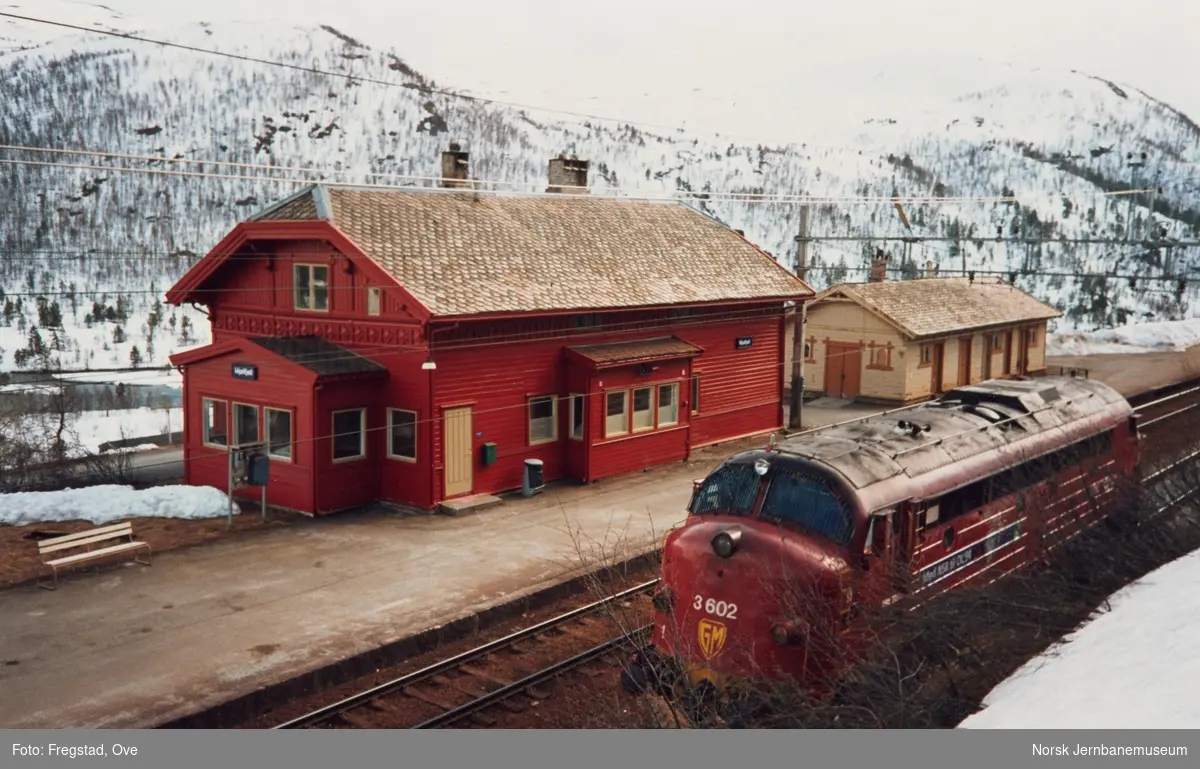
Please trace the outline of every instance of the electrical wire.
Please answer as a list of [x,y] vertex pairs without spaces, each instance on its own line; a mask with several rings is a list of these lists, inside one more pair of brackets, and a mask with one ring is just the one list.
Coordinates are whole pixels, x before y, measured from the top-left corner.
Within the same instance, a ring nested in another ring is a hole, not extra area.
[[[554,185],[565,190],[603,191],[608,198],[612,192],[633,199],[691,199],[709,201],[800,203],[839,203],[858,202],[881,203],[963,203],[968,202],[1009,203],[1032,198],[1059,199],[1066,193],[1057,191],[1004,196],[842,196],[792,195],[705,190],[699,191],[676,190],[672,192],[654,194],[652,188],[607,187],[593,188],[583,185]],[[388,178],[432,185],[439,183],[443,177],[393,173],[385,174],[322,169],[299,166],[277,166],[229,161],[216,161],[97,151],[34,147],[19,145],[0,145],[0,151],[79,155],[108,159],[221,166],[234,168],[324,174],[357,175]],[[389,185],[330,182],[290,177],[256,176],[137,168],[5,159],[6,164],[49,165],[67,168],[99,169],[207,178],[255,180],[302,184],[322,184],[332,187],[340,186],[378,190],[410,189],[416,185]],[[470,178],[468,185],[501,186],[539,188],[545,186],[545,182],[517,182]],[[1113,191],[1097,191],[1081,197],[1111,198],[1150,193],[1151,188]],[[474,194],[475,189],[448,189],[461,194]],[[484,190],[493,193],[499,190]]]

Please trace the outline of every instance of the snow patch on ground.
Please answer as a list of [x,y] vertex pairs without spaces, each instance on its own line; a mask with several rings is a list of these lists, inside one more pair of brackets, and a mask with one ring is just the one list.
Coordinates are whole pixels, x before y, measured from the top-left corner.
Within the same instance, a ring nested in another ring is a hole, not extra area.
[[85,520],[98,525],[134,518],[208,519],[228,515],[228,495],[215,488],[200,486],[169,486],[138,490],[128,486],[103,485],[93,487],[46,492],[23,492],[0,495],[0,524],[15,526],[43,523]]
[[182,408],[173,408],[168,411],[160,409],[141,408],[137,409],[82,412],[74,424],[82,449],[96,453],[102,443],[124,439],[156,436],[182,430]]
[[958,728],[1047,729],[1200,729],[1200,700],[1194,693],[1200,678],[1200,655],[1195,654],[1195,639],[1200,636],[1200,603],[1192,598],[1200,584],[1200,550],[1164,566],[1110,597],[1111,610],[1090,621],[1043,655],[1029,662],[996,688],[983,700],[984,709],[961,722]]
[[1091,331],[1066,331],[1050,335],[1047,347],[1047,354],[1053,356],[1088,356],[1092,355],[1182,351],[1200,343],[1200,319],[1193,318],[1184,320],[1133,324],[1114,328]]

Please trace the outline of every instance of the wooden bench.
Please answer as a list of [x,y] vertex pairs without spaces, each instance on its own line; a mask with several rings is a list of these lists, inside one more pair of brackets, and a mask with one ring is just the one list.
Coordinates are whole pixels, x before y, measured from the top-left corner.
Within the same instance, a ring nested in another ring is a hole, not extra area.
[[[38,581],[40,587],[53,590],[57,588],[59,569],[78,565],[120,554],[136,551],[144,548],[149,555],[150,547],[146,542],[135,540],[130,521],[96,528],[68,535],[41,540],[38,544],[39,553],[45,565],[52,569],[54,576],[53,586]],[[151,561],[139,559],[135,554],[134,561],[149,566]],[[46,557],[57,554],[53,559]]]

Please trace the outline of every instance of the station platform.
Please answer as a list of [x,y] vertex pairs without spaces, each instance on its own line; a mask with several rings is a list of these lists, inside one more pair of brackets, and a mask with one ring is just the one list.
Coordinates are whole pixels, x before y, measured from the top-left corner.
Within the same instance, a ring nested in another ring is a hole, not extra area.
[[199,546],[156,554],[150,567],[135,565],[63,577],[56,592],[28,584],[0,591],[0,728],[150,728],[243,695],[570,579],[579,573],[653,550],[667,529],[684,519],[693,481],[740,447],[766,444],[762,436],[703,449],[689,461],[583,486],[549,487],[533,498],[512,497],[497,507],[462,517],[371,512],[307,519],[282,528],[240,533]]
[[[551,486],[534,498],[509,498],[501,505],[466,516],[417,516],[377,511],[304,520],[282,528],[241,532],[195,547],[155,554],[152,567],[131,566],[68,576],[53,593],[26,583],[0,592],[0,728],[147,728],[166,723],[552,586],[588,570],[653,550],[667,529],[683,520],[692,483],[736,450],[765,443],[765,436],[708,447],[688,461],[584,486]],[[1079,366],[1128,395],[1196,377],[1200,370],[1200,347],[1186,353],[1053,358],[1050,366]],[[805,412],[806,428],[878,412],[861,404],[827,404]]]

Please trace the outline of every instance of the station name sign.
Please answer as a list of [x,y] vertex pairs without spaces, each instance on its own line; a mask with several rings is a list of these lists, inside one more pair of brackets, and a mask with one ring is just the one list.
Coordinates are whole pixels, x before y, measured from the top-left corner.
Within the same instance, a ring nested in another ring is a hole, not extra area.
[[736,338],[735,345],[735,349],[749,349],[752,345],[753,337],[749,336],[745,336]]
[[236,379],[253,381],[258,379],[258,367],[253,365],[238,363],[232,364],[232,377]]

